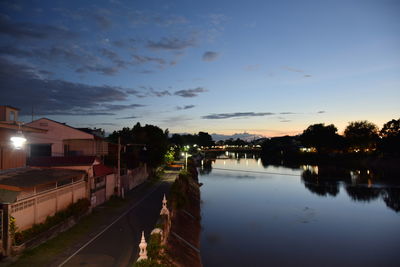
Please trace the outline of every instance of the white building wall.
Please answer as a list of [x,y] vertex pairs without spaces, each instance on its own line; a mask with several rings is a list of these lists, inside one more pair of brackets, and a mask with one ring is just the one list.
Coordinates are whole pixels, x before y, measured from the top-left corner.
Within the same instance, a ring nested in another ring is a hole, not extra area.
[[36,223],[36,224],[44,222],[48,216],[52,216],[58,211],[65,209],[69,205],[76,202],[80,199],[87,198],[86,189],[86,182],[82,180],[78,182],[42,193],[18,201],[11,205],[11,214],[16,220],[16,224],[19,231],[28,229]]
[[[52,144],[52,156],[64,156],[64,149],[63,140],[68,139],[94,139],[93,135],[89,134],[73,128],[51,120],[44,118],[42,118],[26,124],[26,125],[31,127],[43,129],[48,131],[45,133],[26,133],[28,139],[28,143],[33,144]],[[28,151],[29,156],[30,151]]]

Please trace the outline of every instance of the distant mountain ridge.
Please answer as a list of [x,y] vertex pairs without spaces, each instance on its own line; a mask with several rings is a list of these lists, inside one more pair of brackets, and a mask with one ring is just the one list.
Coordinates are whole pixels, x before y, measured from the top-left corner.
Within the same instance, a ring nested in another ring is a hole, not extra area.
[[235,140],[239,138],[239,139],[247,141],[251,141],[256,140],[261,138],[265,138],[265,136],[247,133],[245,132],[243,133],[236,133],[232,135],[228,135],[213,133],[211,134],[212,138],[214,141],[227,140],[231,138]]

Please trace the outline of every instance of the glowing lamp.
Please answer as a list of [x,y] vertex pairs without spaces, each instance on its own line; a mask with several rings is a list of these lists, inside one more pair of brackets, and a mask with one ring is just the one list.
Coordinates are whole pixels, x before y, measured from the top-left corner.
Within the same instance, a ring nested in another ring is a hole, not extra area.
[[23,148],[23,147],[27,140],[23,135],[21,131],[18,131],[16,136],[11,137],[10,140],[11,140],[13,145],[15,149],[19,149]]

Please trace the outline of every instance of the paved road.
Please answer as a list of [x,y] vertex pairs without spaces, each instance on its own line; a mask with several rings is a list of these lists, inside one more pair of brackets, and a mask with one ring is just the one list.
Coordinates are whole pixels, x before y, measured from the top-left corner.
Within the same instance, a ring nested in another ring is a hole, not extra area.
[[128,210],[108,228],[104,232],[100,234],[89,243],[87,243],[75,254],[74,254],[60,265],[64,267],[81,266],[131,266],[136,259],[138,254],[138,245],[140,241],[141,233],[144,229],[147,240],[158,218],[162,203],[163,194],[168,192],[172,182],[175,178],[177,174],[173,172],[165,174],[161,183],[152,188],[142,197],[132,204]]

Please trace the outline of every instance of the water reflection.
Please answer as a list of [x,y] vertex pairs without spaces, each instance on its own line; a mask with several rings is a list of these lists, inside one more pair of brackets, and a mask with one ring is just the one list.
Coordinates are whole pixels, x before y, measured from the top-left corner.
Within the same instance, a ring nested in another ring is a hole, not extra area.
[[[244,153],[236,153],[226,152],[213,159],[205,159],[199,169],[200,175],[210,175],[213,169],[213,165],[217,159],[225,161],[224,168],[230,168],[226,166],[228,160],[235,160],[235,163],[248,167],[250,158],[252,164],[261,165],[266,169],[271,166],[279,167],[283,166],[294,170],[302,170],[301,177],[301,181],[306,189],[312,193],[322,197],[336,197],[341,190],[345,191],[352,201],[363,202],[368,202],[382,199],[389,208],[400,213],[400,182],[394,174],[385,175],[383,172],[379,172],[367,169],[360,169],[356,170],[330,165],[302,165],[290,163],[265,161],[256,155]],[[254,176],[240,173],[240,170],[229,170],[235,172],[231,174],[218,174],[218,176],[226,178],[243,179],[254,179]]]
[[236,154],[230,158],[206,160],[198,170],[205,175],[200,176],[202,200],[202,237],[201,244],[203,266],[384,266],[395,266],[400,260],[398,252],[400,213],[400,191],[394,182],[386,180],[385,176],[374,170],[350,169],[324,165],[291,165],[290,169],[277,164],[265,164],[249,155],[238,158]]
[[372,171],[368,170],[350,170],[329,166],[305,166],[301,178],[306,188],[311,192],[321,196],[337,196],[340,191],[340,187],[343,186],[349,197],[354,201],[369,202],[381,198],[383,199],[387,206],[397,212],[399,212],[400,200],[400,188],[396,185],[386,181],[381,177],[376,177]]

